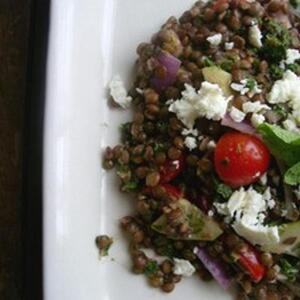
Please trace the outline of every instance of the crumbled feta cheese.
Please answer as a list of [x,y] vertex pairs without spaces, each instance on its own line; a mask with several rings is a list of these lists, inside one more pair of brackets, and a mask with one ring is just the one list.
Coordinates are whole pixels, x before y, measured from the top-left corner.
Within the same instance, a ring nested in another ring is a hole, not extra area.
[[248,36],[250,44],[255,47],[257,48],[261,48],[262,46],[262,35],[261,31],[258,26],[257,23],[256,25],[252,25],[249,30],[249,36]]
[[242,107],[244,112],[247,113],[258,113],[266,110],[270,110],[271,109],[268,105],[262,104],[258,101],[253,102],[247,101],[249,102],[244,103]]
[[136,88],[136,92],[141,95],[145,94],[144,93],[144,90],[139,88]]
[[234,48],[234,42],[226,42],[225,45],[225,50],[230,50]]
[[245,113],[233,106],[230,111],[230,116],[235,122],[239,123],[241,122],[245,119],[246,115]]
[[175,113],[177,117],[188,129],[192,129],[194,126],[195,120],[200,117],[205,117],[208,119],[218,121],[222,119],[226,113],[227,109],[228,103],[230,99],[225,97],[221,88],[217,84],[213,84],[206,81],[202,83],[201,88],[198,92],[190,85],[186,84],[185,89],[182,93],[182,98],[176,101],[169,106],[169,111]]
[[253,115],[252,113],[251,119],[251,123],[254,128],[256,128],[260,125],[265,122],[265,118],[264,115],[255,113]]
[[172,99],[167,100],[165,103],[168,107],[169,106],[174,103],[174,100]]
[[284,61],[286,65],[287,64],[291,64],[295,63],[295,61],[300,59],[300,54],[299,50],[295,49],[288,49],[287,51],[286,60]]
[[162,263],[164,261],[169,259],[168,257],[164,256],[157,255],[154,250],[153,250],[149,248],[140,248],[140,252],[141,250],[147,257],[147,258],[157,261],[158,263]]
[[298,128],[296,123],[293,117],[291,116],[289,116],[289,118],[282,122],[283,127],[287,130],[291,132],[298,133],[300,133],[300,128]]
[[207,147],[208,149],[212,149],[216,148],[216,144],[215,141],[212,140],[208,142]]
[[211,217],[215,216],[214,215],[214,211],[213,210],[209,210],[208,212],[208,216]]
[[191,135],[197,137],[199,135],[199,131],[196,129],[183,129],[182,134],[182,135],[186,136]]
[[174,258],[174,266],[173,271],[175,275],[180,275],[185,277],[189,277],[193,275],[196,270],[192,264],[187,260],[182,259]]
[[184,143],[189,150],[191,151],[197,147],[197,141],[195,137],[186,137]]
[[131,101],[132,101],[132,97],[128,96],[126,89],[125,89],[123,81],[122,82],[121,77],[117,75],[111,81],[109,85],[110,93],[110,94],[115,102],[123,108],[125,109],[129,108]]
[[279,242],[278,226],[273,226],[271,227],[263,225],[265,218],[264,212],[268,209],[268,201],[266,200],[264,195],[257,193],[252,187],[245,191],[244,188],[234,192],[227,203],[223,204],[214,204],[219,213],[230,217],[234,221],[232,225],[233,229],[240,235],[254,244],[263,245],[276,242]]
[[250,87],[249,82],[250,80],[248,79],[244,79],[239,82],[241,83],[232,83],[231,86],[232,89],[238,92],[242,95],[244,95],[248,94],[248,95],[251,99],[254,95],[259,94],[263,91],[259,88],[259,87],[256,81],[253,80],[253,82],[251,79],[251,83],[254,85]]
[[273,209],[276,205],[276,203],[274,199],[272,199],[272,196],[271,191],[269,186],[265,191],[263,195],[263,197],[266,202],[267,206],[269,209]]
[[259,180],[262,185],[266,185],[267,183],[268,178],[267,177],[267,173],[264,173],[260,178]]
[[[300,126],[300,78],[296,74],[289,70],[287,70],[284,74],[282,79],[275,82],[270,92],[267,97],[268,102],[272,104],[287,103],[292,110],[292,116],[295,120]],[[289,121],[286,126],[292,125]]]
[[247,86],[246,88],[246,84],[232,83],[231,86],[231,88],[235,91],[239,92],[242,96],[243,95],[247,94],[250,90]]
[[216,46],[220,45],[220,44],[222,41],[222,34],[218,33],[216,34],[215,34],[207,38],[207,40],[212,46]]

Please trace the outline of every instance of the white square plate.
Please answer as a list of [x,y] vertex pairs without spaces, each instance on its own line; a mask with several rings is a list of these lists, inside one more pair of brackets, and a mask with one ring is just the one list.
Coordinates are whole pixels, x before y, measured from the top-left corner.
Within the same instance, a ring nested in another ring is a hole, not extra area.
[[[147,41],[171,15],[178,16],[192,5],[192,0],[52,0],[49,52],[48,58],[44,152],[44,290],[45,300],[113,300],[128,299],[132,300],[167,299],[181,300],[187,296],[189,300],[232,299],[232,296],[222,290],[214,283],[204,284],[196,277],[183,280],[172,294],[166,295],[156,289],[150,288],[143,277],[134,275],[130,272],[130,261],[126,239],[121,234],[118,224],[119,219],[130,211],[130,200],[118,192],[118,186],[113,173],[107,173],[101,169],[101,153],[106,145],[112,145],[118,142],[119,135],[118,126],[129,118],[129,113],[108,107],[106,86],[113,74],[120,74],[129,85],[132,79],[132,72],[136,56],[136,46],[143,41]],[[100,262],[94,242],[95,237],[100,234],[108,234],[114,237],[115,242],[110,252],[110,259]]]

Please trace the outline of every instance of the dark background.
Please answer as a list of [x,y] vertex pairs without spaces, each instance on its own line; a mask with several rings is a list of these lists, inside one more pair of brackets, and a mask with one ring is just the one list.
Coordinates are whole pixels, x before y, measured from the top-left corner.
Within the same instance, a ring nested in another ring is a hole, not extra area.
[[[0,300],[41,299],[41,248],[40,244],[41,226],[41,197],[40,193],[41,173],[41,148],[43,105],[42,81],[44,68],[37,70],[37,65],[41,66],[41,62],[45,60],[45,55],[42,45],[47,36],[47,32],[43,31],[43,25],[47,20],[47,14],[40,13],[39,9],[43,8],[48,12],[47,1],[43,0],[0,0],[0,296]],[[38,13],[40,19],[36,20],[34,15]],[[36,91],[36,86],[40,86],[40,91]]]

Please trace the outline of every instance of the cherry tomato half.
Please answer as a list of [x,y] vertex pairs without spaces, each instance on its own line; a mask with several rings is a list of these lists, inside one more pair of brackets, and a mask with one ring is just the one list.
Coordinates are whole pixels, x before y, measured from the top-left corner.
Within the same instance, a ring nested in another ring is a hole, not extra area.
[[226,133],[219,141],[216,147],[214,157],[214,162],[216,171],[219,176],[224,182],[233,187],[237,187],[250,184],[254,182],[259,178],[267,171],[270,161],[270,154],[267,148],[263,142],[254,136],[237,132],[232,132],[230,133]]

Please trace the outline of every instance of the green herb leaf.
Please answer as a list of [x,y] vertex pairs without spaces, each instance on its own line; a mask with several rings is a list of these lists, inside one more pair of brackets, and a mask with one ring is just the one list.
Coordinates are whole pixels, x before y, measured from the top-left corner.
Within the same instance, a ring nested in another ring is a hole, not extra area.
[[259,126],[257,130],[262,135],[265,142],[274,156],[275,156],[283,161],[290,167],[299,162],[300,160],[300,135],[291,132],[284,129],[276,125],[272,125],[267,123],[264,123]]
[[287,171],[284,176],[284,182],[287,184],[292,185],[296,185],[300,184],[300,162],[299,162],[296,164]]
[[123,184],[122,189],[122,191],[130,192],[134,192],[138,190],[139,186],[139,182],[136,180],[131,180],[133,181],[129,181]]
[[279,64],[282,60],[286,59],[286,53],[287,49],[290,45],[292,40],[289,31],[280,23],[273,20],[269,20],[264,24],[264,35],[265,37],[263,42],[263,46],[260,51],[261,55],[266,58],[269,63]]
[[294,264],[292,265],[287,259],[283,258],[282,257],[279,261],[279,265],[281,269],[281,273],[286,276],[288,281],[292,282],[296,281],[296,278],[299,272],[299,263]]
[[215,66],[216,65],[215,62],[208,57],[204,57],[203,59],[203,63],[205,67]]
[[144,271],[145,275],[148,276],[154,275],[159,269],[158,263],[157,262],[153,260],[149,260],[146,264]]
[[233,191],[230,186],[221,183],[217,186],[217,190],[216,190],[219,195],[220,195],[225,199],[229,199],[231,196],[233,192]]
[[274,105],[272,109],[274,111],[278,114],[283,118],[286,119],[288,117],[288,113],[284,106],[283,106],[279,104],[275,105]]
[[255,87],[256,85],[256,81],[253,79],[247,79],[246,88],[249,88],[251,92]]
[[284,69],[280,68],[279,66],[275,64],[271,64],[269,70],[270,75],[273,80],[277,80],[282,79],[284,73]]

